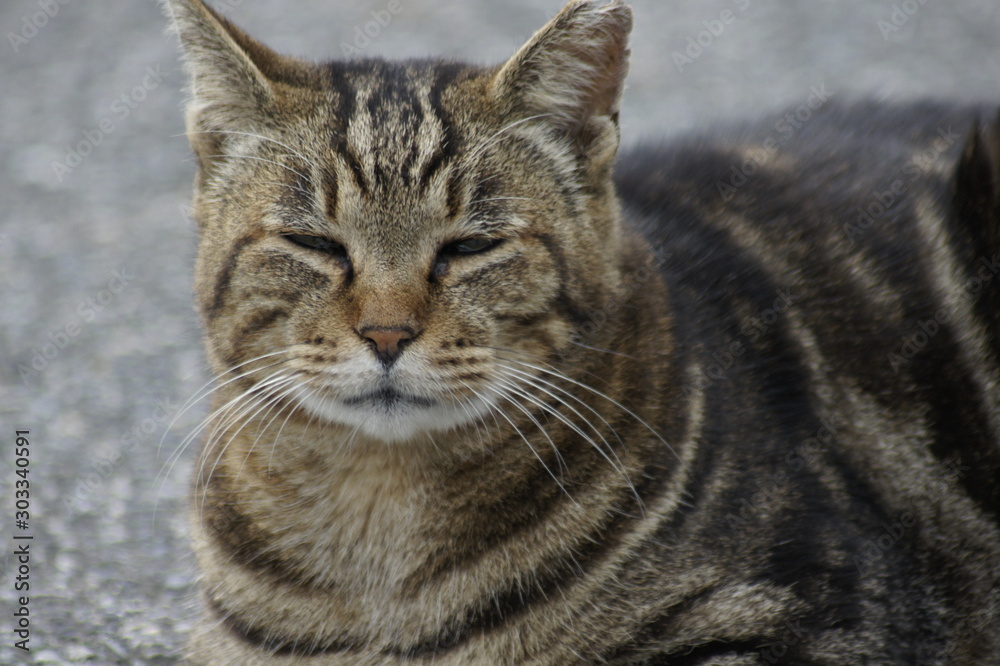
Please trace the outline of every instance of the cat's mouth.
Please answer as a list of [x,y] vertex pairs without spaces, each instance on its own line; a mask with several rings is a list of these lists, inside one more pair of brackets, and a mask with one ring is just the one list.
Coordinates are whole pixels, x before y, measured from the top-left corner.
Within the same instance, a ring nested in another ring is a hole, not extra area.
[[404,393],[390,387],[383,387],[376,390],[341,400],[345,405],[351,407],[376,406],[385,409],[393,409],[404,405],[427,408],[435,406],[438,401],[425,397]]
[[304,385],[295,394],[297,402],[313,415],[327,421],[353,427],[359,432],[375,439],[394,442],[408,440],[422,433],[447,430],[461,426],[490,411],[490,403],[483,398],[461,401],[451,401],[446,393],[429,396],[418,390],[414,391],[404,386],[380,382],[368,386],[359,393],[345,395]]

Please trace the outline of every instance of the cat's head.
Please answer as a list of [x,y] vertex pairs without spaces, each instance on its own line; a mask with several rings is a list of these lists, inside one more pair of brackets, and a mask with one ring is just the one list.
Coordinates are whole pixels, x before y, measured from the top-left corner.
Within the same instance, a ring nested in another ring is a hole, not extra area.
[[484,416],[554,357],[568,351],[584,312],[601,307],[618,289],[620,228],[610,173],[618,143],[617,117],[627,62],[631,13],[623,2],[572,1],[502,67],[479,67],[429,60],[394,62],[367,60],[313,64],[273,53],[198,0],[169,0],[193,83],[187,118],[189,137],[198,159],[194,212],[202,231],[195,283],[212,363],[234,386],[278,396],[319,420],[353,426],[370,437],[391,442],[466,424]]

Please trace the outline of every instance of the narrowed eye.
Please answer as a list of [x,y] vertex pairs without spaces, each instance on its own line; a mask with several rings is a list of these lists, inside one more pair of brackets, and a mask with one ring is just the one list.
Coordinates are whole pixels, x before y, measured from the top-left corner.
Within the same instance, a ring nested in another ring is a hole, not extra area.
[[284,238],[297,245],[329,254],[335,256],[346,256],[346,248],[341,244],[323,237],[300,234],[288,233],[283,234]]
[[479,237],[465,239],[446,245],[443,249],[444,254],[461,255],[466,255],[484,252],[497,246],[502,241],[492,238]]

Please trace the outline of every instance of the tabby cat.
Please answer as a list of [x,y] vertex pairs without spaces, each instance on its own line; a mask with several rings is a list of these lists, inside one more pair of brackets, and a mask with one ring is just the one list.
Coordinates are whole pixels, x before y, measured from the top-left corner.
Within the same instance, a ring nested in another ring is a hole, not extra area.
[[982,121],[985,109],[931,103],[906,106],[825,103],[788,138],[769,122],[616,155],[632,13],[623,0],[573,0],[502,67],[480,67],[438,60],[307,62],[273,53],[199,0],[168,0],[193,81],[187,126],[198,164],[193,208],[201,229],[195,289],[217,384],[192,491],[192,533],[201,570],[205,617],[190,641],[188,657],[195,664],[450,664],[1000,664],[1000,123]]

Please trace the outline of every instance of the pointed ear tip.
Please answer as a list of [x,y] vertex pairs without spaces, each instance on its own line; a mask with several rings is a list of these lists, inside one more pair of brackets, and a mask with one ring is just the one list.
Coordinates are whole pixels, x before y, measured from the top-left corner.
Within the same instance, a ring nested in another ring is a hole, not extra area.
[[595,18],[601,22],[606,30],[623,35],[628,35],[632,32],[634,21],[632,7],[624,0],[613,0],[604,3],[587,1],[583,3],[585,8],[591,12]]
[[182,12],[190,11],[190,8],[187,3],[176,0],[157,0],[163,11],[167,16],[176,18],[180,16]]
[[609,18],[627,28],[631,28],[632,22],[632,9],[626,0],[573,0],[566,4],[560,14],[565,15],[590,15],[605,20]]
[[628,0],[571,0],[564,8],[568,10],[614,11],[622,10],[627,12],[631,12],[631,7]]
[[183,29],[198,18],[193,7],[187,2],[176,0],[157,0],[164,15],[168,20],[167,32],[180,35]]
[[605,13],[613,14],[626,20],[631,23],[633,16],[633,11],[631,5],[624,0],[612,0],[602,7],[602,11]]

